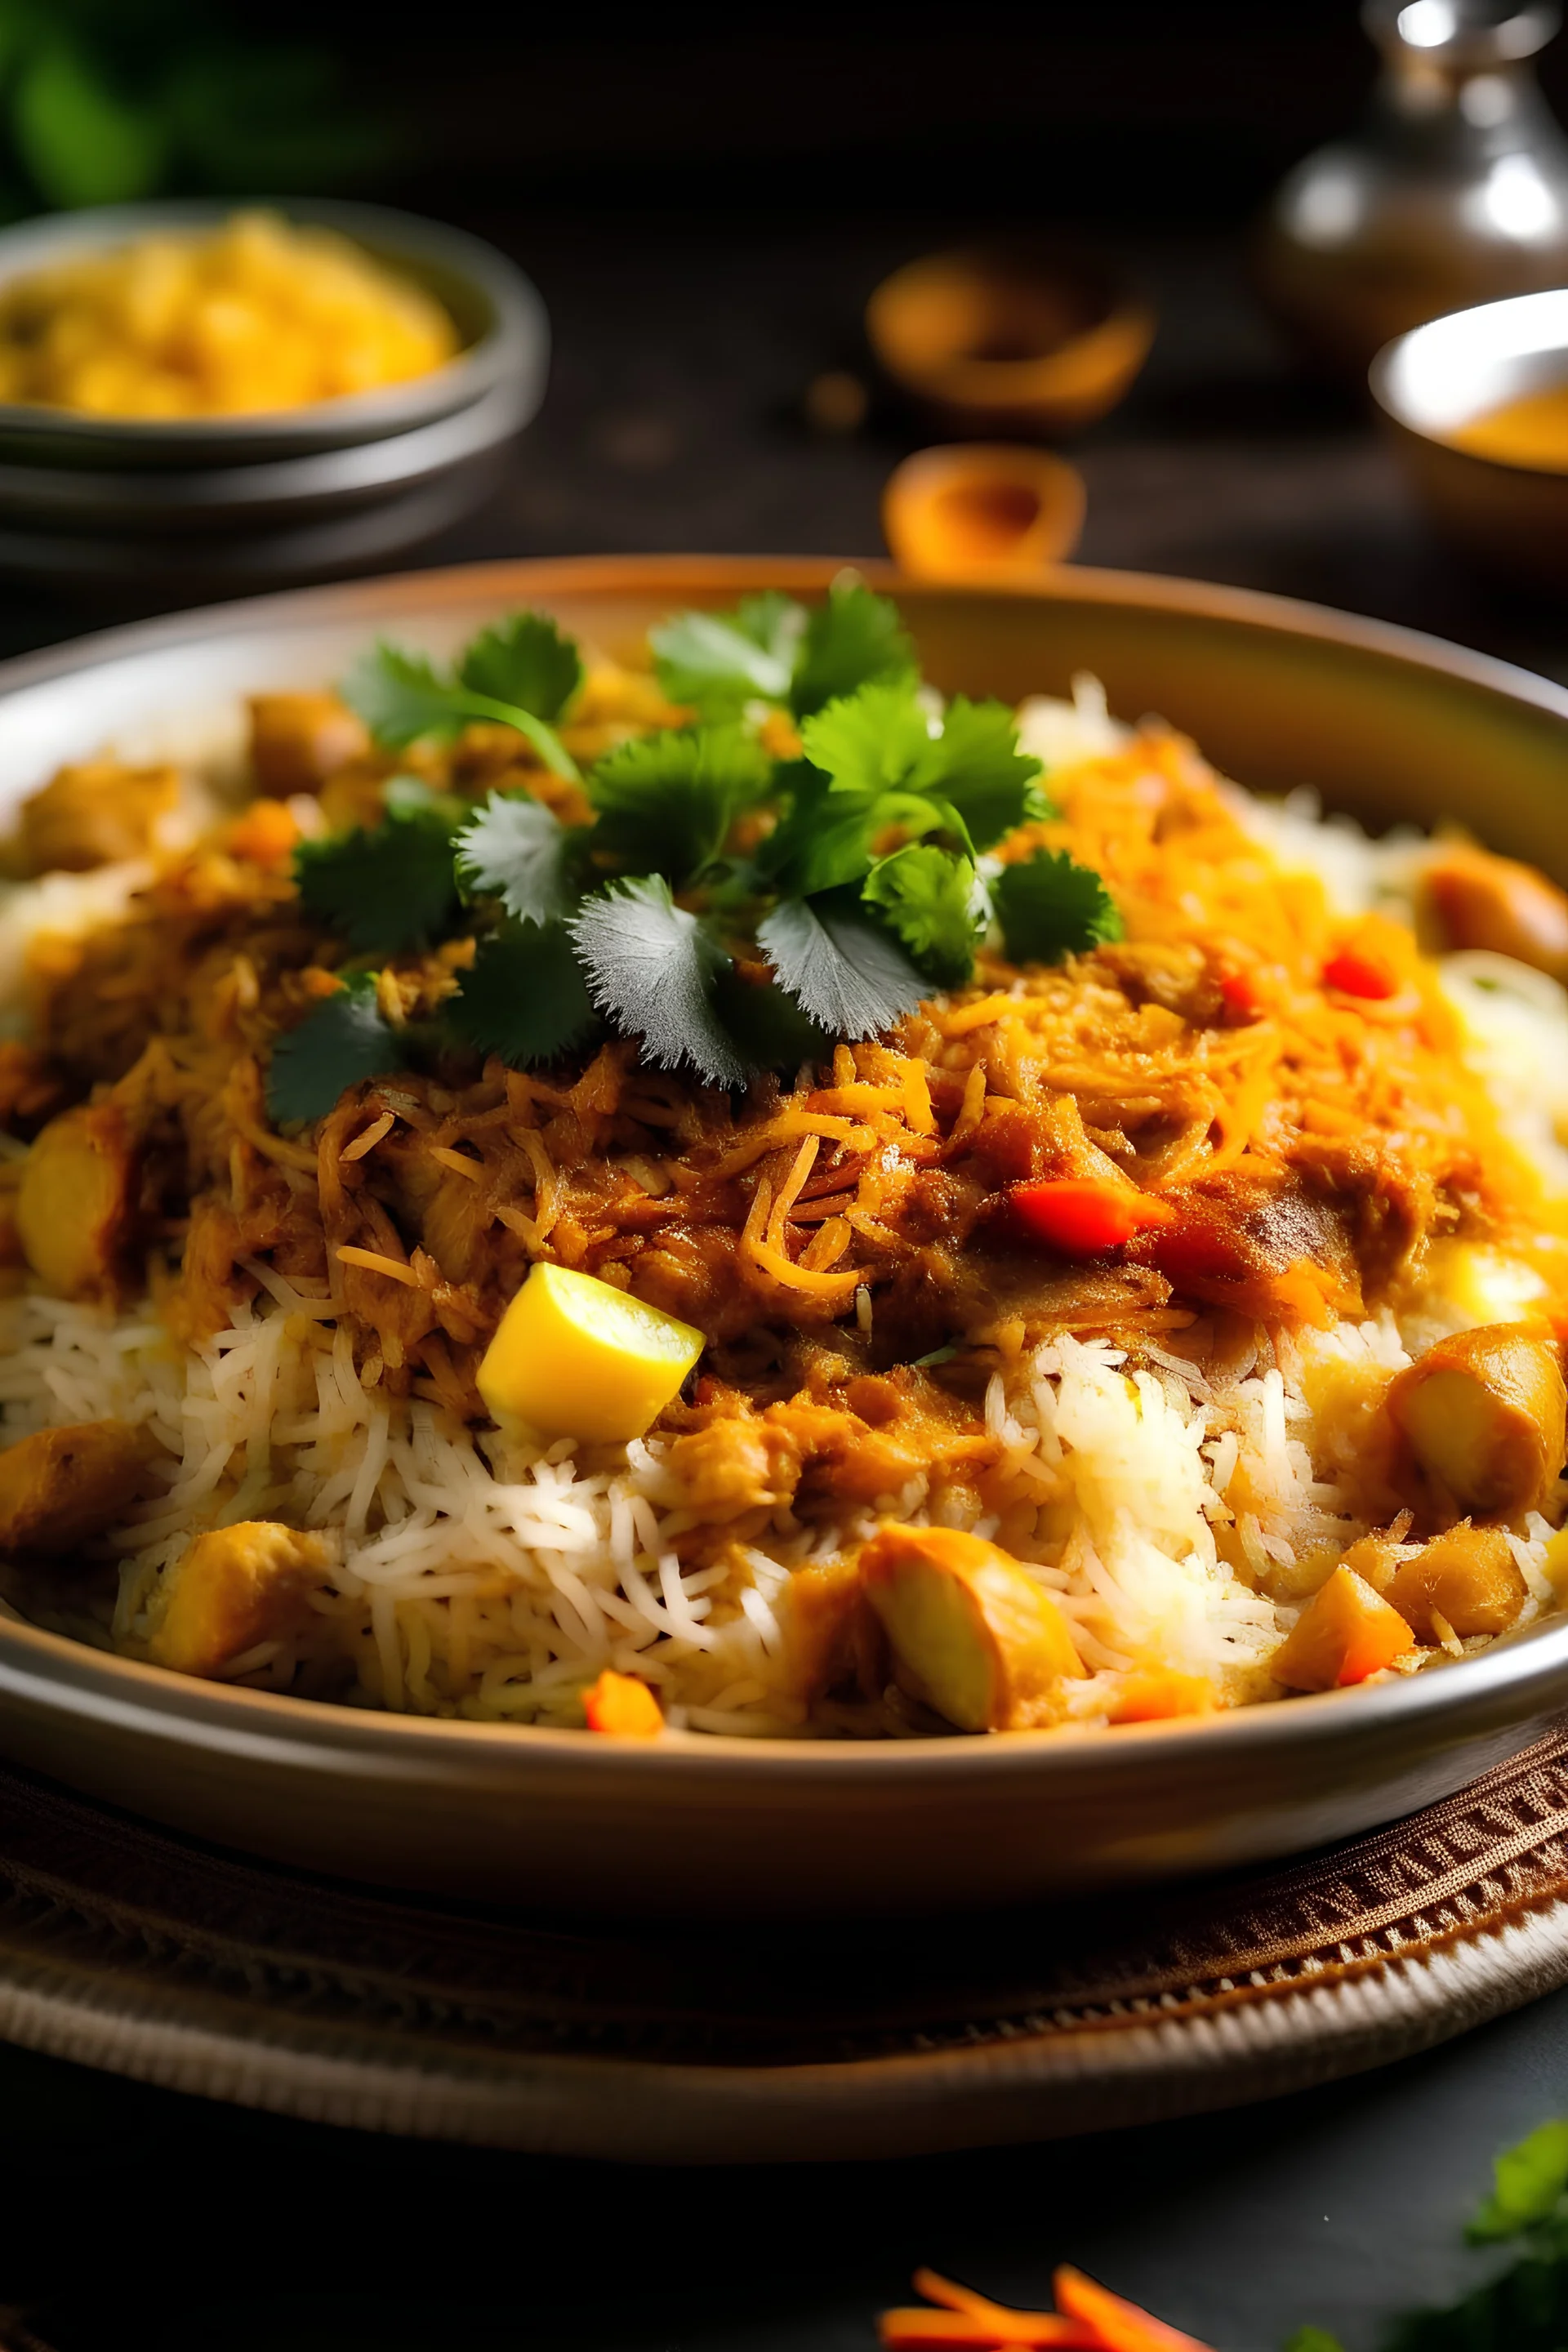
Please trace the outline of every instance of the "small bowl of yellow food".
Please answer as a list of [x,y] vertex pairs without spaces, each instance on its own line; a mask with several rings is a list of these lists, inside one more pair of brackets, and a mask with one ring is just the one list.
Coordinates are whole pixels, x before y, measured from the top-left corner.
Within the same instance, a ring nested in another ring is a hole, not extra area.
[[531,283],[500,253],[462,232],[377,206],[321,201],[252,209],[195,202],[136,205],[43,218],[0,232],[0,567],[100,584],[124,578],[200,591],[356,569],[405,551],[456,519],[489,488],[499,456],[542,399],[550,342],[542,307]]
[[1568,589],[1568,289],[1551,289],[1480,305],[1435,320],[1389,342],[1373,362],[1369,382],[1408,476],[1435,523],[1453,541],[1490,566],[1554,590]]

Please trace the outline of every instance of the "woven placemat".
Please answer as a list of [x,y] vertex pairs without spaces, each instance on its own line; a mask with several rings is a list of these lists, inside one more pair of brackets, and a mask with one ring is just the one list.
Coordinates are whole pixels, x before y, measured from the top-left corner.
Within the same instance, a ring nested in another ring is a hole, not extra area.
[[993,1916],[871,1926],[585,1927],[464,1910],[293,1875],[166,1834],[9,1769],[0,1770],[0,2038],[184,2091],[363,2128],[645,2161],[885,2156],[1103,2128],[1255,2099],[1382,2063],[1447,2038],[1568,1981],[1568,1726],[1454,1797],[1405,1822],[1290,1865],[1176,1892],[1155,1891]]

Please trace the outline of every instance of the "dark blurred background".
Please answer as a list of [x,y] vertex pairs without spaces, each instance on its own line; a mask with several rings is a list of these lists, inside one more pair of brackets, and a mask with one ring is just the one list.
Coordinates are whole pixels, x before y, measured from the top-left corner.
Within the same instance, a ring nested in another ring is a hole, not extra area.
[[[1424,625],[1558,670],[1556,618],[1435,551],[1361,404],[1300,380],[1247,288],[1247,227],[1288,166],[1356,119],[1376,69],[1352,0],[1277,7],[1254,0],[1105,0],[1099,5],[902,7],[516,6],[391,12],[368,1],[0,0],[0,201],[11,210],[169,191],[364,194],[462,223],[494,239],[534,275],[555,329],[552,389],[495,499],[419,559],[626,550],[878,553],[879,491],[894,463],[931,433],[874,384],[860,316],[876,281],[900,261],[978,231],[1066,224],[1130,259],[1160,311],[1160,337],[1130,400],[1070,446],[1089,489],[1080,561],[1183,573],[1295,593]],[[861,374],[873,396],[858,429],[828,433],[810,423],[809,386],[826,371]],[[1568,42],[1542,60],[1546,90],[1568,112]]]

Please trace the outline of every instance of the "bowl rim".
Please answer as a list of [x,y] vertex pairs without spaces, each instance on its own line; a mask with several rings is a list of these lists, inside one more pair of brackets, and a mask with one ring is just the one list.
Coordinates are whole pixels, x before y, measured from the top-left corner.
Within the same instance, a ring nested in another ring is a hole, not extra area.
[[335,229],[354,244],[378,235],[391,256],[440,261],[480,295],[490,315],[481,332],[437,367],[397,383],[282,408],[169,420],[100,415],[40,404],[0,401],[0,435],[153,451],[225,447],[262,437],[278,441],[345,428],[345,441],[421,422],[480,394],[497,368],[517,363],[522,347],[548,339],[543,306],[531,280],[504,253],[469,231],[399,207],[347,198],[262,195],[159,199],[39,215],[0,227],[0,296],[14,279],[75,254],[106,250],[147,231],[216,225],[247,210],[278,213],[290,222]]
[[[1109,1779],[1208,1753],[1216,1740],[1233,1764],[1284,1742],[1331,1748],[1357,1724],[1366,1740],[1451,1718],[1455,1732],[1499,1698],[1560,1706],[1568,1668],[1568,1617],[1502,1640],[1481,1654],[1373,1687],[1311,1694],[1194,1719],[900,1741],[790,1739],[667,1730],[658,1740],[633,1742],[528,1724],[493,1724],[387,1712],[215,1683],[122,1657],[35,1625],[0,1601],[0,1696],[179,1738],[187,1733],[250,1757],[357,1752],[420,1778],[441,1764],[488,1759],[503,1776],[551,1763],[617,1775],[634,1744],[644,1769],[676,1780],[874,1778],[946,1783],[952,1773],[1007,1778],[1093,1765]],[[351,618],[363,606],[380,622],[517,594],[724,597],[768,586],[820,595],[848,564],[879,589],[955,597],[1131,605],[1307,637],[1459,679],[1561,722],[1568,748],[1568,690],[1526,670],[1421,632],[1261,592],[1143,573],[1071,567],[1038,581],[971,587],[907,579],[885,560],[647,555],[502,561],[404,572],[243,599],[105,629],[0,663],[0,697],[127,658],[273,626]]]

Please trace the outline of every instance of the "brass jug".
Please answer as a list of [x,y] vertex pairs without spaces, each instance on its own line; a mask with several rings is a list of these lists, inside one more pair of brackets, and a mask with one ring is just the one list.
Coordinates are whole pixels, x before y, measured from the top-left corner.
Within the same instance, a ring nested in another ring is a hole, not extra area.
[[1390,338],[1435,316],[1502,295],[1568,284],[1568,142],[1545,104],[1529,60],[1558,30],[1562,14],[1553,0],[1364,0],[1363,24],[1383,53],[1383,68],[1360,134],[1314,152],[1285,179],[1262,225],[1255,260],[1260,289],[1271,311],[1308,359],[1338,373],[1361,376],[1374,352]]

